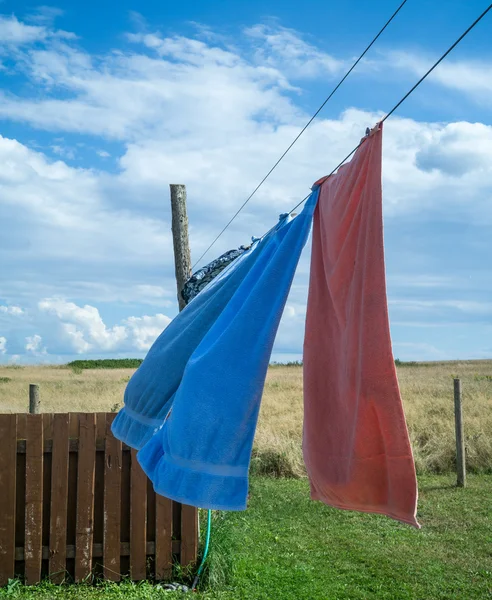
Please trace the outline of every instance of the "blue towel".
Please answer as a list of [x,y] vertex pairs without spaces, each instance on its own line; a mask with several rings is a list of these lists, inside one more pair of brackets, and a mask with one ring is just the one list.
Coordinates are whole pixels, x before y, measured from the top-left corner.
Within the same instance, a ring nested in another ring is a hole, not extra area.
[[112,425],[112,431],[115,436],[133,448],[140,449],[162,425],[171,407],[188,361],[205,335],[215,322],[267,245],[269,239],[287,222],[287,215],[282,215],[278,224],[261,239],[257,238],[250,248],[229,265],[200,292],[173,320],[155,341],[142,364],[129,381],[124,393],[124,407],[119,412]]
[[[248,488],[248,472],[261,397],[274,339],[301,252],[308,236],[319,187],[311,195],[302,213],[287,224],[284,220],[252,250],[256,257],[227,303],[189,357],[172,402],[172,408],[163,425],[138,452],[138,460],[152,482],[157,493],[182,503],[210,509],[245,510]],[[165,366],[156,364],[161,377],[166,376]],[[228,276],[232,278],[241,266],[237,265]],[[185,311],[200,299],[200,293]],[[249,254],[238,258],[247,262]]]

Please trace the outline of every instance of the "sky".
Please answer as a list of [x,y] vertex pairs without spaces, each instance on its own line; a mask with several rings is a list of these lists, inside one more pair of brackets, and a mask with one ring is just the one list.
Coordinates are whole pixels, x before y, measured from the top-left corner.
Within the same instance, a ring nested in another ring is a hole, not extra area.
[[[187,186],[192,258],[195,262],[259,182],[398,5],[398,1],[326,3],[320,0],[239,2],[92,0],[44,5],[18,0],[0,2],[0,364],[64,363],[77,358],[142,357],[177,312],[168,184],[183,183]],[[401,360],[492,359],[492,50],[490,44],[491,12],[385,124],[383,147],[383,201],[388,303],[394,355]],[[450,0],[444,4],[408,0],[400,13],[201,264],[266,232],[278,219],[308,193],[313,182],[330,172],[376,122],[388,111],[488,5],[487,0]],[[309,242],[301,259],[276,340],[272,361],[301,360],[309,267]]]

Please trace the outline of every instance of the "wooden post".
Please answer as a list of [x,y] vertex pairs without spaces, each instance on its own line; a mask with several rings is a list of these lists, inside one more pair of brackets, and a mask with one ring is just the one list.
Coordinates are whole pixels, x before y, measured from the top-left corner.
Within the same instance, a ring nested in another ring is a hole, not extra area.
[[460,379],[454,379],[454,403],[455,419],[456,441],[456,457],[457,479],[457,487],[465,487],[466,483],[465,445],[462,412],[462,388]]
[[[179,184],[170,184],[172,215],[172,228],[175,264],[175,270],[179,308],[180,312],[187,305],[181,294],[181,290],[191,274],[191,259],[188,234],[188,221],[186,203],[187,198],[185,185]],[[199,527],[198,511],[196,507],[181,505],[181,536],[182,540],[181,557],[181,564],[185,565],[196,560],[198,547]]]
[[29,389],[29,414],[40,414],[40,402],[39,389],[39,385],[35,384],[30,384]]
[[188,221],[186,205],[186,189],[185,185],[179,184],[170,184],[172,215],[172,229],[174,252],[178,302],[180,311],[187,305],[181,295],[181,290],[191,274],[191,260],[188,236]]

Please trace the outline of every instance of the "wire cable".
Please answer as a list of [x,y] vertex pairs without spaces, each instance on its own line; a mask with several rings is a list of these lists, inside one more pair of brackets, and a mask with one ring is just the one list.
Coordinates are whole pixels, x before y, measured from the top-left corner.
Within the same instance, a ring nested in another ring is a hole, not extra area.
[[197,261],[193,264],[192,271],[214,245],[243,209],[291,149],[339,88],[386,29],[406,3],[408,0],[403,0],[396,10],[391,16],[355,62],[338,83],[291,143],[269,171],[243,203],[225,226]]
[[[481,20],[492,8],[492,4],[490,4],[483,12],[466,30],[448,49],[428,70],[384,117],[380,122],[381,123],[385,122],[430,74],[466,36]],[[363,138],[355,148],[332,170],[328,177],[334,174],[357,150],[367,138]],[[294,207],[289,213],[290,214],[300,206],[309,197],[310,193]]]

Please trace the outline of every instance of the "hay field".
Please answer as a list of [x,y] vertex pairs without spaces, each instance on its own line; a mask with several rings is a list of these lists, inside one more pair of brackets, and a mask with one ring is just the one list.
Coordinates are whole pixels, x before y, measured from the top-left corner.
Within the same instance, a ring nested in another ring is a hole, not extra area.
[[[465,361],[398,367],[398,374],[418,472],[446,472],[453,468],[454,452],[453,377],[459,376],[463,383],[463,402],[468,470],[492,472],[492,361]],[[125,385],[134,370],[124,369],[87,370],[79,371],[63,367],[0,367],[0,412],[22,412],[28,409],[28,383],[38,383],[40,387],[43,412],[88,411],[86,412],[115,410],[121,405]],[[302,423],[302,368],[297,366],[272,366],[269,370],[256,438],[253,468],[258,472],[282,475],[300,476],[304,473],[301,449]]]

